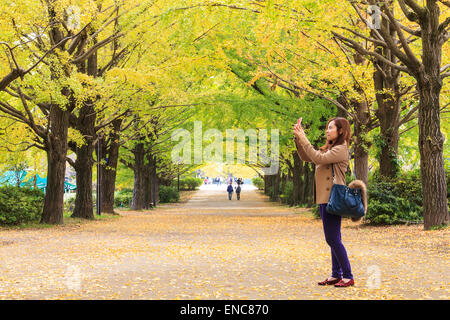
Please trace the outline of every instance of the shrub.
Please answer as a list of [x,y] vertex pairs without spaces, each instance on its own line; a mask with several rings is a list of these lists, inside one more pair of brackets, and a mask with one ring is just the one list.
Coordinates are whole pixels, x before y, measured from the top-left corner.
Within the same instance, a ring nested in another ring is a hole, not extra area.
[[198,187],[202,185],[203,181],[201,178],[198,178],[188,177],[183,181],[186,183],[188,191],[189,190],[194,190]]
[[[187,177],[188,178],[180,179],[180,190],[194,190],[198,187],[202,185],[203,181],[201,178]],[[178,185],[178,181],[177,179],[173,179],[171,183],[171,187],[177,187]]]
[[28,222],[40,220],[42,213],[44,198],[44,194],[40,189],[22,188],[9,186],[0,187],[0,224],[5,225],[15,225]]
[[293,200],[293,182],[291,181],[287,181],[283,192],[280,196],[281,202],[287,204],[291,204]]
[[257,187],[259,191],[264,189],[264,181],[263,179],[259,177],[256,177],[252,179],[252,181],[253,185]]
[[161,203],[177,202],[179,200],[180,196],[178,191],[176,187],[170,186],[165,186],[161,185],[160,187],[159,185],[159,198]]
[[[74,195],[72,196],[71,194],[71,196],[67,198],[64,202],[64,209],[67,211],[72,211],[69,209],[73,208],[71,209],[73,210],[75,203],[76,196]],[[95,205],[95,202],[94,203]]]
[[122,190],[115,193],[114,198],[114,206],[117,207],[121,207],[123,204],[123,207],[130,207],[133,197],[133,191],[134,190],[126,188],[128,189],[122,189]]
[[422,195],[420,174],[417,169],[416,171],[401,173],[394,179],[382,178],[375,174],[369,183],[368,188],[368,211],[366,215],[366,219],[369,223],[376,224],[395,224],[409,222],[420,222],[423,220],[422,211]]

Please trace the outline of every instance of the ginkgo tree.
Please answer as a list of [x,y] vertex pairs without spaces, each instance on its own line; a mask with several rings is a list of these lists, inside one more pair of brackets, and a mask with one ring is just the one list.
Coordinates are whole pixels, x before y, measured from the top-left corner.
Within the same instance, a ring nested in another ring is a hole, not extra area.
[[[365,2],[361,5],[379,4],[383,20],[380,30],[368,28],[367,14],[363,14],[354,1],[326,2],[296,1],[287,3],[274,1],[248,2],[244,1],[223,3],[219,2],[196,3],[183,9],[191,14],[197,10],[214,14],[223,20],[205,19],[209,25],[207,36],[214,37],[220,27],[226,31],[232,30],[234,37],[228,38],[226,44],[238,48],[246,57],[260,68],[253,81],[264,77],[274,84],[302,95],[310,93],[331,102],[346,116],[350,117],[354,125],[355,143],[354,147],[357,177],[368,182],[368,158],[370,143],[368,133],[383,122],[382,139],[392,136],[394,141],[391,145],[386,144],[387,161],[395,160],[396,129],[417,117],[414,112],[418,111],[420,131],[420,141],[429,141],[432,147],[426,152],[421,149],[422,179],[424,198],[424,208],[425,228],[448,221],[448,212],[445,194],[445,178],[442,155],[443,137],[439,129],[440,124],[439,113],[449,104],[439,105],[442,85],[448,75],[448,64],[442,59],[449,56],[441,50],[448,39],[449,20],[446,1],[431,1],[422,7],[412,0],[389,3],[395,7],[392,13],[386,1]],[[374,68],[386,79],[381,87],[374,78]],[[395,95],[395,104],[383,105],[388,95]],[[386,113],[392,112],[395,129],[389,126]],[[417,30],[405,23],[403,17],[420,26]],[[439,213],[432,206],[437,196],[440,200]],[[379,47],[386,49],[391,53],[379,53]],[[420,51],[423,55],[422,62],[416,57]],[[387,72],[386,67],[396,69],[391,73]],[[439,193],[432,192],[439,185]],[[403,18],[395,20],[394,14]],[[247,21],[258,21],[254,25]],[[224,10],[230,16],[225,18]],[[418,84],[416,93],[412,90]],[[232,19],[233,23],[223,23]],[[410,36],[406,40],[405,31]],[[215,43],[220,48],[220,40]],[[393,77],[388,84],[388,76]],[[429,110],[428,117],[424,110]],[[420,149],[425,144],[419,143]]]
[[[400,0],[396,3],[397,13],[388,1],[371,1],[381,9],[380,13],[390,24],[383,23],[371,33],[371,38],[359,33],[357,36],[382,48],[389,51],[390,55],[395,56],[397,61],[392,61],[375,52],[368,50],[356,42],[339,33],[333,33],[348,46],[354,49],[364,56],[373,57],[395,69],[407,74],[415,79],[418,93],[419,145],[420,155],[423,204],[424,228],[429,229],[433,226],[449,222],[449,218],[446,181],[444,168],[443,149],[445,138],[441,131],[441,125],[440,116],[442,109],[440,98],[443,85],[450,73],[445,71],[450,67],[442,58],[448,57],[448,53],[443,55],[444,44],[450,39],[450,15],[448,11],[450,4],[446,1],[427,1],[424,6],[413,0]],[[362,15],[359,6],[355,3],[354,8],[363,21],[367,20]],[[419,47],[413,44],[419,42]],[[400,16],[406,19],[395,18]]]
[[[93,1],[76,2],[76,7],[80,12],[75,21],[68,19],[68,8],[75,5],[70,1],[61,1],[49,0],[39,4],[34,2],[11,5],[16,10],[9,10],[7,5],[2,5],[2,28],[5,38],[4,45],[10,49],[2,59],[1,74],[6,74],[1,81],[0,109],[3,113],[28,126],[34,135],[32,146],[43,149],[47,154],[48,173],[47,178],[47,186],[41,222],[57,224],[63,223],[63,207],[64,179],[67,157],[69,130],[71,118],[78,115],[83,106],[90,103],[96,96],[99,83],[84,72],[90,63],[95,63],[93,58],[99,49],[124,36],[124,31],[108,33],[108,28],[118,15],[114,16],[115,10],[114,2],[100,4]],[[127,2],[126,14],[138,15],[149,5],[143,2],[137,3]],[[86,137],[78,129],[78,143]],[[25,69],[23,64],[32,66]]]

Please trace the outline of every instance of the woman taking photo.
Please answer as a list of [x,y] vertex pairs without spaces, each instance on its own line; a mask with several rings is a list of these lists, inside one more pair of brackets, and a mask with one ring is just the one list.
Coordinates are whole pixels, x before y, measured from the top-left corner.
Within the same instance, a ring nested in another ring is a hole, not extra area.
[[[351,130],[349,122],[344,118],[338,117],[329,120],[326,127],[326,144],[318,150],[315,150],[305,135],[301,125],[302,118],[300,118],[294,128],[295,141],[299,157],[304,161],[315,163],[315,176],[316,202],[319,206],[326,242],[331,247],[332,265],[332,272],[331,277],[317,284],[321,285],[335,285],[335,287],[344,287],[353,286],[354,282],[349,261],[346,250],[341,241],[341,216],[329,214],[326,210],[326,206],[328,202],[333,183],[346,185],[345,174],[349,161],[349,147],[351,135]],[[332,166],[334,169],[334,182],[332,175]]]

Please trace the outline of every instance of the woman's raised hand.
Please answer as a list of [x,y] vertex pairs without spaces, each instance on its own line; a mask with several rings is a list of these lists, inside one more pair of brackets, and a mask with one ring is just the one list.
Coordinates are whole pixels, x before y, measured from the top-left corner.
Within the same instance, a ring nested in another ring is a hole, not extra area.
[[300,117],[297,122],[297,123],[294,127],[294,128],[301,127],[302,117]]
[[302,127],[301,128],[302,117],[300,117],[297,122],[294,126],[294,128],[293,132],[296,139],[300,141],[304,140],[305,136],[305,134]]

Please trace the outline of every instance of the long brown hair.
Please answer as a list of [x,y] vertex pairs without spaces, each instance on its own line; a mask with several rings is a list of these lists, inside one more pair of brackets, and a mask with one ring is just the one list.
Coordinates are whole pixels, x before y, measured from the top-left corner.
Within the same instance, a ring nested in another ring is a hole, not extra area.
[[319,149],[324,151],[332,149],[333,147],[337,145],[344,144],[344,142],[346,142],[348,147],[350,146],[352,133],[351,130],[350,124],[348,120],[342,117],[337,117],[330,119],[327,123],[326,128],[328,128],[330,122],[334,121],[335,124],[337,128],[338,133],[338,137],[335,141],[334,144],[331,140],[327,140],[325,145],[319,148]]

